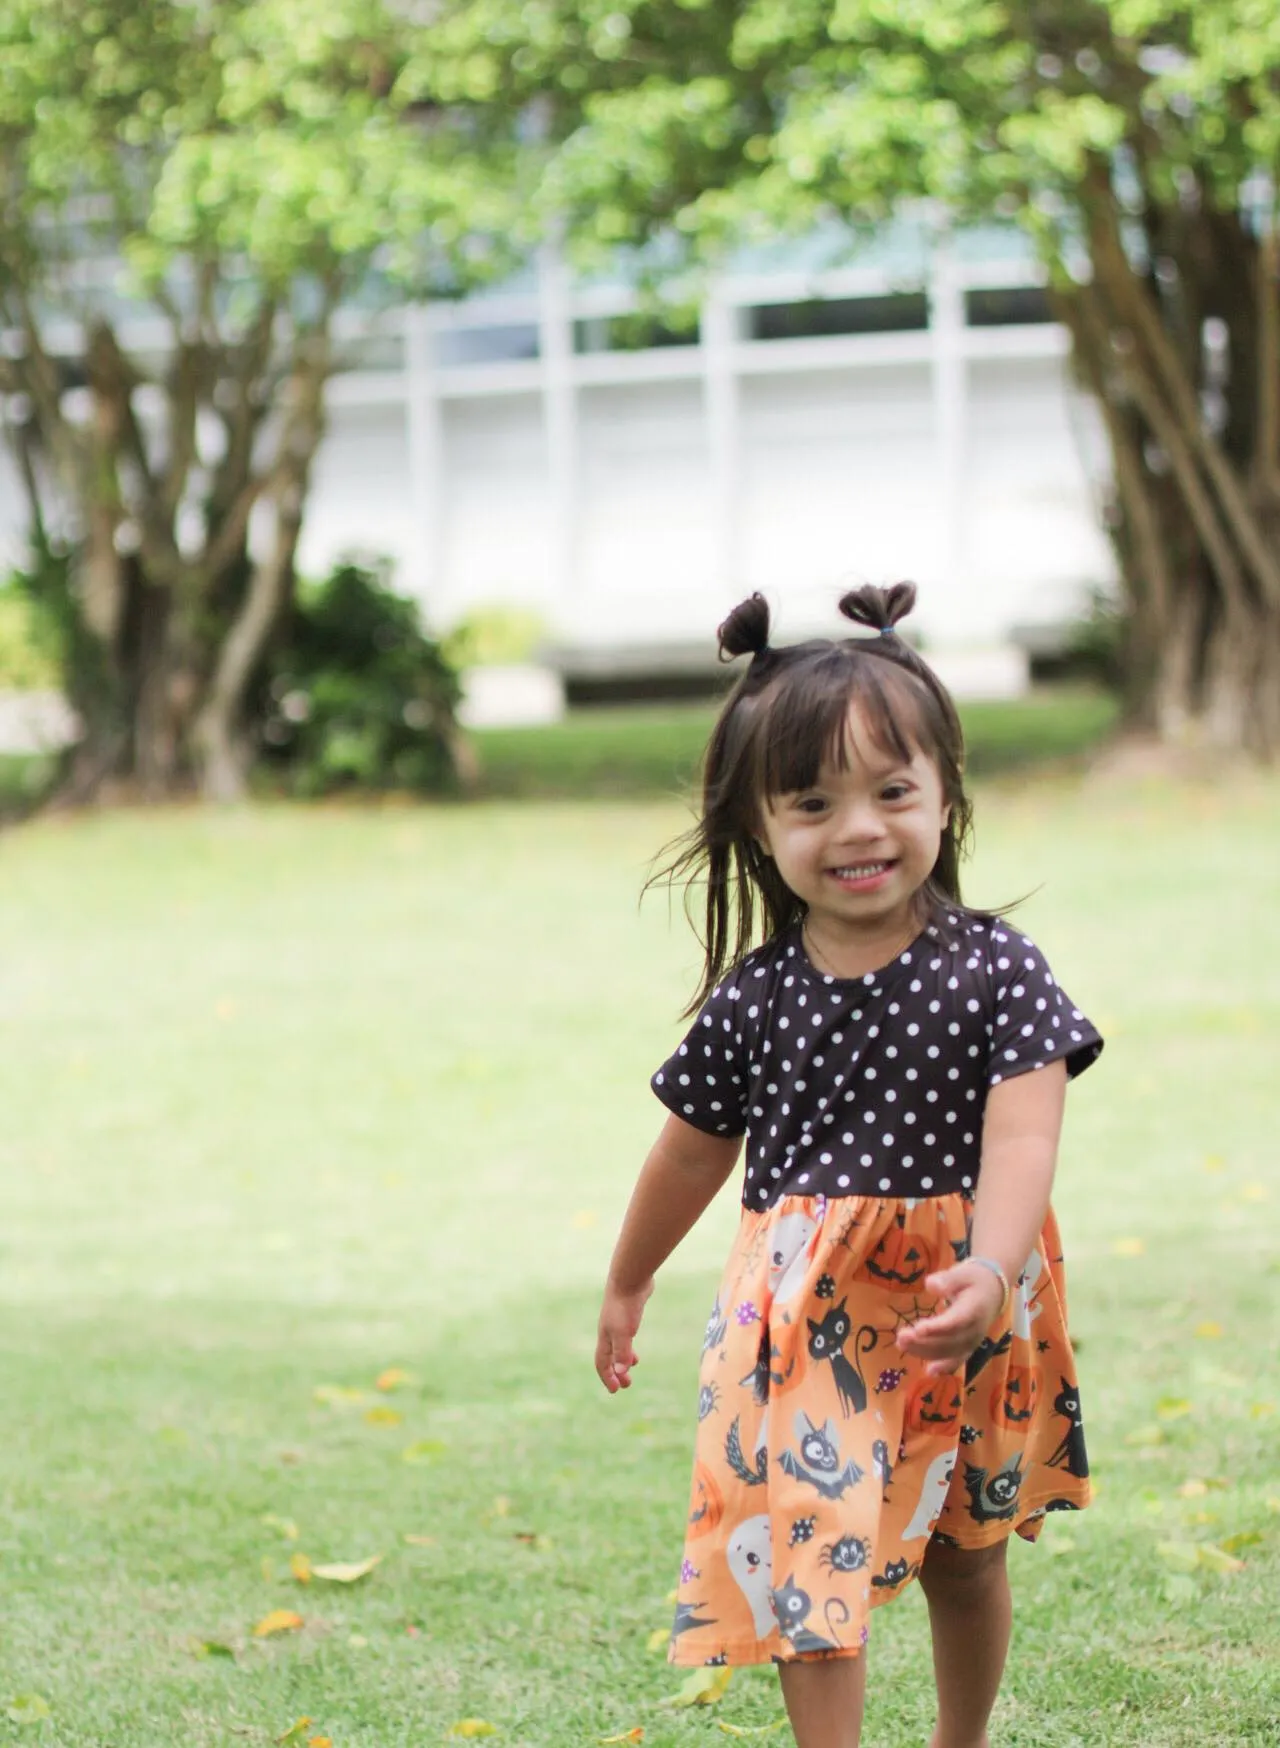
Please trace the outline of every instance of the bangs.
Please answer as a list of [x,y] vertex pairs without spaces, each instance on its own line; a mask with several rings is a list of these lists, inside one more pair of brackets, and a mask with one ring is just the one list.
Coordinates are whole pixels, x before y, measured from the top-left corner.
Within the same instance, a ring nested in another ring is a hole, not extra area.
[[929,702],[920,683],[904,669],[846,644],[826,650],[818,659],[788,665],[761,699],[756,722],[757,792],[770,797],[814,788],[823,765],[848,770],[853,750],[849,728],[849,710],[855,706],[874,747],[900,764],[909,764],[917,747],[931,753],[932,736],[924,732]]

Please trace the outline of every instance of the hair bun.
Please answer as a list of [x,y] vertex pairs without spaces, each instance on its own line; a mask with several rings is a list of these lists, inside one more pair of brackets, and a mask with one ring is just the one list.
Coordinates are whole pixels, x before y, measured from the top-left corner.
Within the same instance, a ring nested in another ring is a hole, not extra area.
[[731,659],[744,654],[759,654],[768,648],[770,613],[768,603],[760,593],[756,592],[736,606],[718,628],[717,635],[721,660]]
[[915,585],[906,581],[893,584],[888,590],[872,586],[865,586],[848,592],[839,600],[839,611],[850,620],[881,632],[890,631],[913,610],[918,595]]

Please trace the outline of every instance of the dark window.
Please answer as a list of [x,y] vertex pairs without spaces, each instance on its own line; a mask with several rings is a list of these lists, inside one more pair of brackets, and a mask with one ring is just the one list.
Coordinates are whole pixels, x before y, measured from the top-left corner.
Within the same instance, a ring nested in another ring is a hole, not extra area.
[[971,290],[964,293],[967,325],[978,327],[1039,324],[1054,321],[1047,295],[1042,287],[1025,287]]
[[922,330],[928,328],[928,304],[923,292],[754,306],[747,313],[750,338],[765,340]]
[[540,354],[539,333],[535,323],[486,327],[462,327],[441,329],[436,336],[436,361],[444,367],[538,359]]
[[401,336],[392,334],[366,336],[341,342],[335,346],[337,371],[398,371],[404,368],[404,344]]
[[635,351],[696,344],[698,340],[697,325],[692,321],[684,325],[670,324],[642,313],[582,319],[574,321],[574,352],[581,355],[608,352]]

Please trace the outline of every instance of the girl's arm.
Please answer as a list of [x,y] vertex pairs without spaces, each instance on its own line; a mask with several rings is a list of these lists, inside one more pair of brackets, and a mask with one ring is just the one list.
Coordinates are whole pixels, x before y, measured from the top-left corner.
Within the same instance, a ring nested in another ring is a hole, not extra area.
[[630,1371],[638,1363],[633,1343],[656,1272],[696,1222],[732,1172],[741,1146],[741,1137],[729,1139],[705,1133],[673,1115],[668,1118],[644,1164],[625,1216],[608,1274],[600,1318],[595,1361],[597,1373],[611,1394],[630,1385]]
[[[1012,1291],[1036,1242],[1048,1210],[1062,1120],[1067,1079],[1065,1063],[1060,1060],[1040,1070],[1006,1080],[991,1089],[985,1107],[981,1166],[970,1243],[971,1255],[989,1257],[1000,1266]],[[904,1329],[898,1336],[899,1348],[930,1360],[926,1370],[935,1375],[950,1372],[973,1351],[997,1315],[1003,1290],[992,1272],[976,1262],[966,1261],[926,1278],[925,1287],[947,1301],[944,1308]]]

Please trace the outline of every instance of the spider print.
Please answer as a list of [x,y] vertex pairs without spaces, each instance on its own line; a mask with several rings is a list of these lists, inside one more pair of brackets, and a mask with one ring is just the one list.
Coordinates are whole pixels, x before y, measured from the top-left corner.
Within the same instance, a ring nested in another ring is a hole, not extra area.
[[833,1276],[824,1273],[818,1280],[814,1289],[817,1299],[825,1300],[833,1298],[836,1290],[836,1283]]
[[788,1539],[788,1545],[792,1547],[809,1542],[812,1538],[815,1530],[816,1517],[810,1516],[795,1520],[792,1524]]
[[698,1403],[698,1419],[700,1423],[719,1408],[722,1397],[722,1393],[718,1385],[713,1382],[701,1386],[699,1390]]
[[819,1556],[819,1564],[835,1572],[852,1573],[862,1569],[867,1565],[870,1549],[870,1543],[854,1535],[846,1535],[834,1542],[823,1546]]

